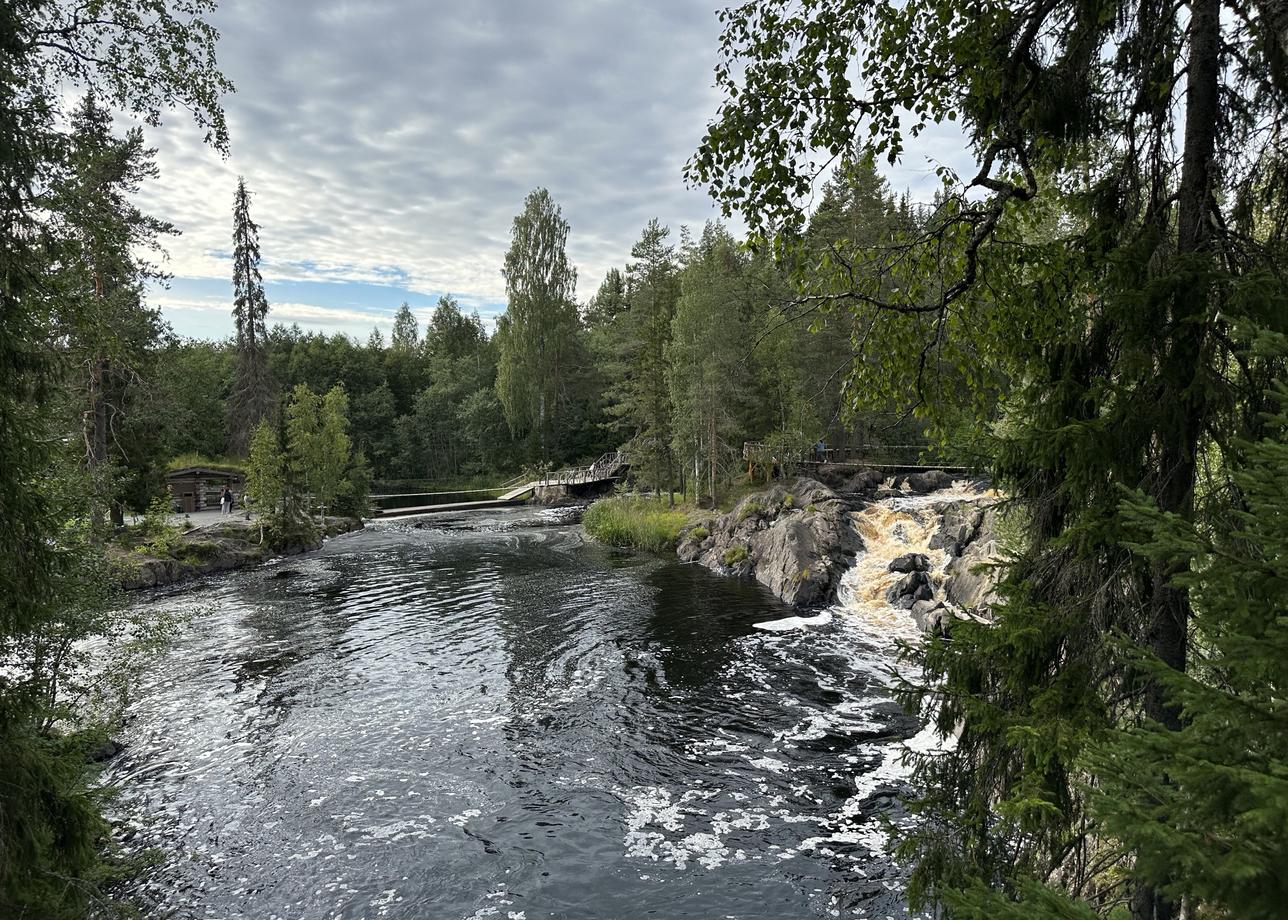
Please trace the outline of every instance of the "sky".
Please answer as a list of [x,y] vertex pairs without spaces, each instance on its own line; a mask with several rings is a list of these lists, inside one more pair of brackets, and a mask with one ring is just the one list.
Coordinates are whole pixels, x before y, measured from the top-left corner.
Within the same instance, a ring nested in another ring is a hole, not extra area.
[[[578,272],[578,298],[591,297],[608,268],[622,265],[648,219],[697,228],[719,215],[704,190],[686,187],[681,171],[720,103],[712,79],[719,29],[712,0],[470,0],[223,0],[213,20],[221,32],[218,60],[237,90],[224,100],[233,145],[227,160],[202,144],[201,135],[177,113],[148,134],[162,174],[140,195],[144,210],[179,227],[181,236],[167,240],[169,288],[153,290],[150,298],[180,335],[219,339],[231,334],[231,208],[238,174],[246,179],[259,232],[270,321],[365,338],[375,326],[388,333],[398,305],[405,301],[423,319],[445,292],[490,323],[506,307],[501,267],[513,219],[533,187],[547,186],[571,226],[567,251]],[[895,187],[928,199],[934,182],[927,156],[948,160],[961,141],[950,133],[929,135],[889,176]]]

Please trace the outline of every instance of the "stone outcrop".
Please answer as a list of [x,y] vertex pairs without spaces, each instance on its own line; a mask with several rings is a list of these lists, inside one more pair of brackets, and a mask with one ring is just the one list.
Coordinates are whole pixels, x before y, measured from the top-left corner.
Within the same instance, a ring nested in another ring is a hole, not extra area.
[[358,519],[328,517],[324,532],[308,540],[296,540],[274,548],[261,539],[260,528],[256,522],[236,519],[190,531],[180,536],[170,555],[162,557],[142,555],[132,552],[120,552],[116,559],[126,573],[122,579],[123,587],[127,590],[158,587],[194,579],[203,576],[252,566],[272,558],[297,554],[319,548],[325,538],[363,528],[363,522]]
[[949,633],[953,622],[959,619],[989,620],[999,570],[991,565],[999,558],[995,535],[996,505],[988,500],[962,500],[945,504],[940,510],[942,517],[939,528],[930,540],[930,549],[943,549],[949,558],[943,570],[940,584],[929,597],[918,595],[905,583],[911,574],[891,589],[891,602],[908,610],[923,632],[941,635]]
[[763,492],[744,497],[731,512],[714,518],[707,524],[688,527],[681,535],[678,553],[683,561],[695,561],[723,574],[754,577],[786,602],[801,607],[825,605],[834,599],[841,577],[864,546],[851,517],[852,504],[826,486],[812,479],[800,478],[789,484],[778,484]]

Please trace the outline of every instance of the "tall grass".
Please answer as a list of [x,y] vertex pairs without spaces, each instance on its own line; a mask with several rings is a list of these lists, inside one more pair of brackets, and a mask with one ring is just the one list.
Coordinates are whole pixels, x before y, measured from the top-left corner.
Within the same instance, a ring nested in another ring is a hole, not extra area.
[[598,500],[584,514],[583,523],[588,533],[600,541],[610,545],[660,551],[675,548],[680,530],[688,521],[687,512],[666,509],[655,500],[629,497],[615,497]]

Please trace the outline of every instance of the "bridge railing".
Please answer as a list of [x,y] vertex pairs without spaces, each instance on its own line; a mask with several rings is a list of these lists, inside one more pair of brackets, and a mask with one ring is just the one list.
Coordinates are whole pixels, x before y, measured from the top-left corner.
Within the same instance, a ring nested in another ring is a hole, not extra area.
[[565,468],[536,481],[535,485],[564,485],[589,483],[613,478],[627,463],[625,454],[621,451],[613,451],[604,454],[593,463],[588,466]]
[[[842,463],[901,464],[917,464],[933,446],[926,443],[909,444],[871,444],[855,446],[817,448],[807,447],[791,453],[775,455],[773,459],[778,463],[785,462],[796,464]],[[743,444],[743,459],[750,460],[765,458],[768,447],[761,442],[748,441]]]

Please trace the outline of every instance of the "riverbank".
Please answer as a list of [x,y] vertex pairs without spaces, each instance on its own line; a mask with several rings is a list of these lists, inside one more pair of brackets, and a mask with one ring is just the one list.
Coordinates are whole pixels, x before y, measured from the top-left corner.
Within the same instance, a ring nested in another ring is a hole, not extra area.
[[651,498],[618,496],[597,500],[586,510],[582,523],[588,533],[596,539],[609,545],[660,552],[675,549],[681,532],[690,521],[690,513],[682,509],[670,509],[660,502]]
[[154,538],[140,545],[111,544],[107,550],[123,574],[122,585],[127,591],[175,584],[204,576],[258,565],[271,559],[302,553],[322,547],[324,539],[364,528],[362,519],[328,517],[321,526],[303,527],[289,535],[275,535],[263,529],[258,521],[231,517],[222,521],[183,532],[176,530],[160,539]]

